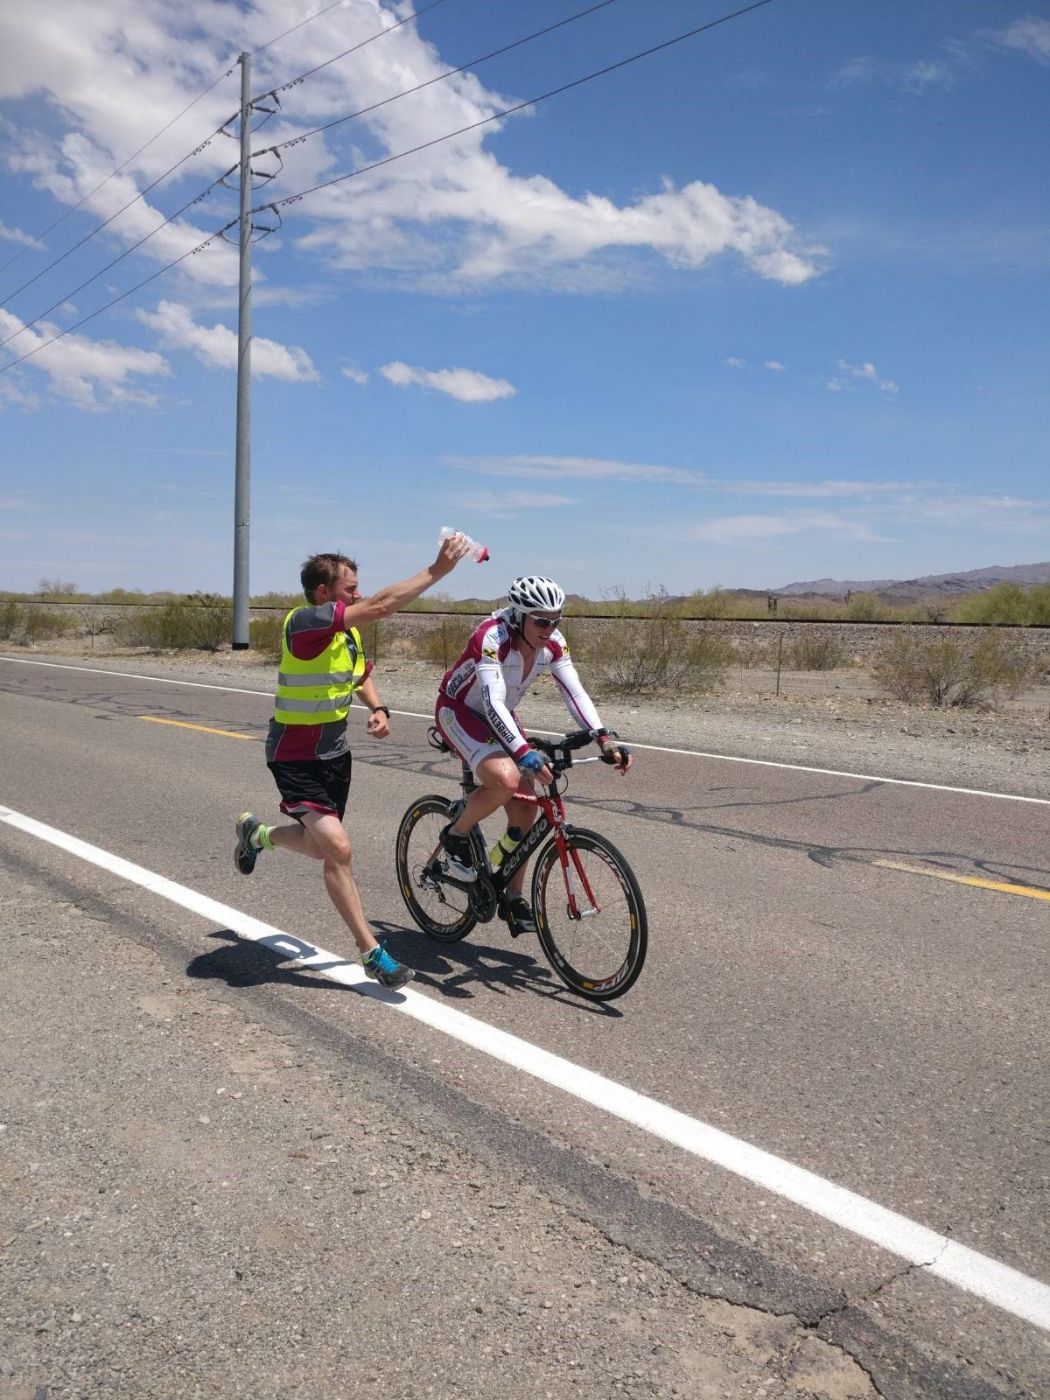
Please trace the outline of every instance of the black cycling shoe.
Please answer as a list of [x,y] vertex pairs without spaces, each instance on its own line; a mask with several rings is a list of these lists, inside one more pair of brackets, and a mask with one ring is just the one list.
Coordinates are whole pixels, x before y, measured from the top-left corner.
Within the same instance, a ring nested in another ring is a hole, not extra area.
[[506,918],[512,937],[517,937],[523,934],[535,934],[538,930],[533,910],[527,900],[520,895],[507,902],[507,911]]
[[445,855],[445,866],[447,874],[453,879],[463,883],[470,883],[477,881],[477,873],[474,867],[474,858],[470,840],[464,835],[452,832],[451,827],[446,827],[441,834],[440,839]]

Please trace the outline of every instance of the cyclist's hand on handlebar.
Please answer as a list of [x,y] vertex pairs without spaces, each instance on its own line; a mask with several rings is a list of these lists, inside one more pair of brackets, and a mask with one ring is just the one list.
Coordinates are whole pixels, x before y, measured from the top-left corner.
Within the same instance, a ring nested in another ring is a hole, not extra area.
[[545,756],[536,750],[530,749],[518,762],[518,767],[526,776],[536,778],[548,786],[553,782],[554,774]]
[[625,775],[633,763],[633,757],[628,747],[619,740],[613,732],[598,736],[598,743],[601,750],[601,758],[603,762],[616,766],[621,775]]

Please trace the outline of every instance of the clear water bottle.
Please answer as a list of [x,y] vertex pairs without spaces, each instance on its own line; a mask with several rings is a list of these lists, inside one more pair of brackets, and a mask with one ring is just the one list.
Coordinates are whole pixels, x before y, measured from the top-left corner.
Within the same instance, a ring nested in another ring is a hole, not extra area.
[[475,541],[463,532],[444,525],[439,532],[439,543],[456,534],[461,534],[470,547],[469,557],[476,562],[486,562],[489,558],[489,552],[486,546]]
[[488,852],[490,866],[495,871],[502,863],[517,847],[523,838],[523,830],[515,826],[510,826]]

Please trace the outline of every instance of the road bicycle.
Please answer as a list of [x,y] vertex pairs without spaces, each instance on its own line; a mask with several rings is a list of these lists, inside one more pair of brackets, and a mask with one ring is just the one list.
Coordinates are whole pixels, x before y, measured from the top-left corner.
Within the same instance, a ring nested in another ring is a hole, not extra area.
[[[440,834],[458,816],[476,785],[469,766],[463,765],[461,798],[456,801],[431,793],[412,803],[401,820],[396,842],[396,866],[400,890],[416,924],[436,941],[450,943],[463,939],[477,924],[507,916],[506,889],[513,875],[535,854],[531,895],[540,945],[553,970],[572,991],[595,1002],[621,997],[638,979],[647,951],[647,915],[639,884],[624,855],[602,834],[569,823],[562,798],[575,751],[593,740],[589,731],[579,731],[551,741],[529,736],[529,744],[546,755],[555,777],[545,791],[518,791],[516,798],[536,803],[540,811],[532,827],[496,869],[491,866],[482,830],[476,825],[469,834],[478,879],[470,884],[450,877]],[[451,752],[435,728],[430,730],[429,741],[438,751]]]

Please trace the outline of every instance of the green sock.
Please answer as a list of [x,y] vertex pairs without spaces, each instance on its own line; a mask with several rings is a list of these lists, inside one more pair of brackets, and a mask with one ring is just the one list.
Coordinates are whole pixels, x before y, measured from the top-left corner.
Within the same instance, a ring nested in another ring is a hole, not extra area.
[[270,850],[275,850],[271,837],[272,828],[261,824],[252,835],[251,843],[258,848]]

